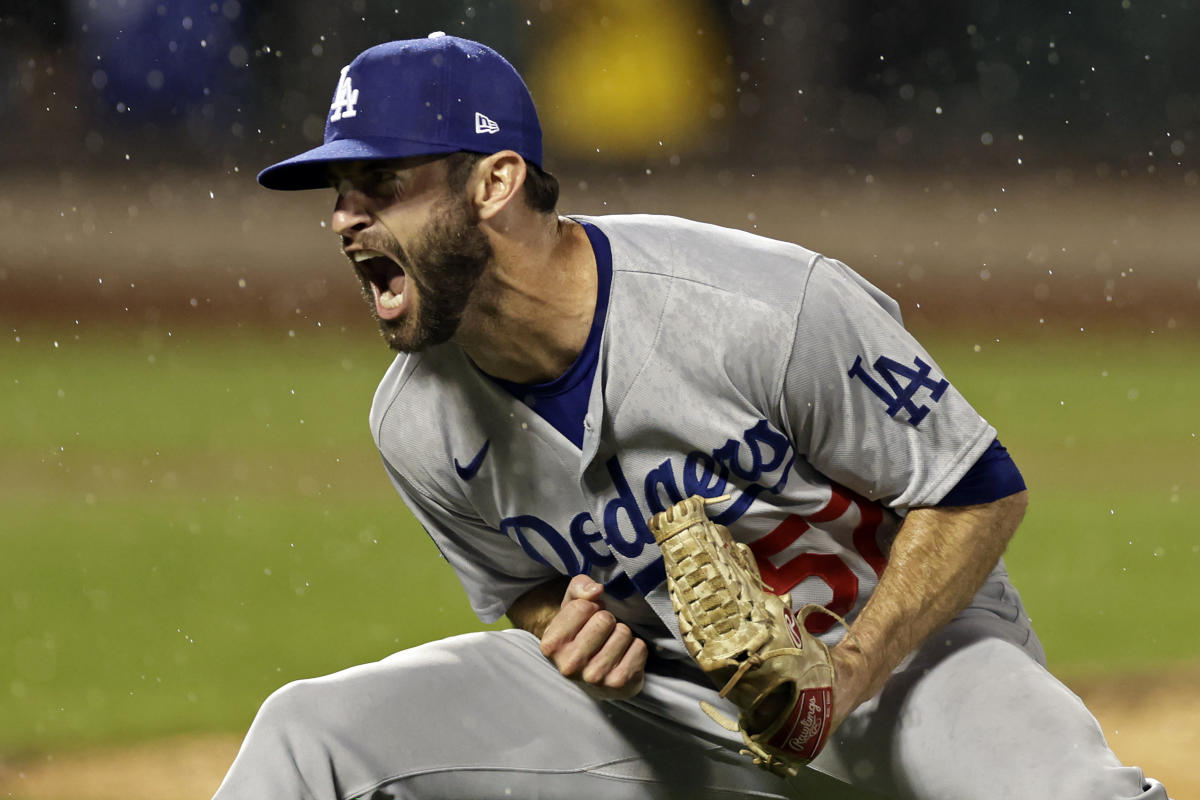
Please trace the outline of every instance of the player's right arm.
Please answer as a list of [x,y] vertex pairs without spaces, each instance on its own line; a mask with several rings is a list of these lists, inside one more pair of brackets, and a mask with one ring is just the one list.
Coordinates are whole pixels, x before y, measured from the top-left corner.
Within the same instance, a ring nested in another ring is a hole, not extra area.
[[604,608],[602,602],[603,586],[583,574],[570,578],[556,578],[533,588],[514,601],[506,614],[515,627],[528,631],[539,637],[542,652],[564,676],[579,683],[593,696],[604,699],[626,699],[637,694],[642,688],[648,649],[646,643]]
[[598,699],[627,699],[642,690],[648,645],[603,607],[603,586],[582,574],[569,579],[530,557],[519,544],[489,528],[482,520],[451,510],[416,488],[406,475],[391,464],[385,453],[384,464],[397,491],[456,572],[482,622],[491,623],[504,613],[516,627],[531,632],[540,639],[541,651],[565,677],[577,682]]

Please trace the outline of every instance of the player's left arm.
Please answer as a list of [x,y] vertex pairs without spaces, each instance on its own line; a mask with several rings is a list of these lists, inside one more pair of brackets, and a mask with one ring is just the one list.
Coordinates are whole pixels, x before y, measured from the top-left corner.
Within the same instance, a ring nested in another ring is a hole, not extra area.
[[1022,518],[1027,504],[1026,490],[990,502],[972,506],[911,508],[892,545],[889,561],[880,578],[877,588],[850,628],[853,635],[847,635],[833,651],[835,674],[835,728],[854,708],[878,692],[902,659],[968,605],[1002,554]]
[[834,648],[834,724],[879,690],[902,659],[969,605],[1003,553],[1024,514],[1027,500],[1024,481],[990,426],[941,373],[934,360],[902,326],[897,305],[842,264],[824,258],[814,264],[783,385],[784,425],[809,464],[831,479],[879,503],[906,512],[876,587],[850,626],[851,633]]

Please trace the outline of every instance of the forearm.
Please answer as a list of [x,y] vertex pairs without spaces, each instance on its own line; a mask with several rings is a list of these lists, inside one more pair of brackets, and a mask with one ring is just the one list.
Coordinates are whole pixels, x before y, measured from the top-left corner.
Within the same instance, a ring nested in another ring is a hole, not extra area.
[[550,580],[531,589],[514,601],[507,611],[506,615],[514,627],[528,631],[541,638],[550,622],[558,612],[570,579],[565,575]]
[[968,605],[1004,551],[1024,513],[1028,497],[1024,491],[985,505],[950,508],[919,508],[909,512],[893,544],[887,566],[873,595],[851,627],[851,633],[835,649],[835,662],[844,685],[843,713],[877,692],[904,657]]

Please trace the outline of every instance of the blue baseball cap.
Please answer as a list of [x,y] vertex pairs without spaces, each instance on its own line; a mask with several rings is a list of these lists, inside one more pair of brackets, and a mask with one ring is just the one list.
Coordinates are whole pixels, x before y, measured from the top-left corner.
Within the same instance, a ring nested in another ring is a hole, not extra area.
[[542,160],[542,132],[528,88],[511,64],[492,49],[476,42],[436,32],[426,38],[390,42],[367,49],[342,69],[326,121],[324,144],[262,170],[256,179],[268,189],[292,190],[328,188],[327,167],[331,162],[399,158],[467,151],[489,154],[509,148],[540,168]]

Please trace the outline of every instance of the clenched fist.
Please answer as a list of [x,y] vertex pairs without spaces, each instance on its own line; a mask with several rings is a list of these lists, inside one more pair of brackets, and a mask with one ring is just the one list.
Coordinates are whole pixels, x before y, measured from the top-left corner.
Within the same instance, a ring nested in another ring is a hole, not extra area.
[[564,676],[580,683],[593,696],[604,699],[626,699],[637,694],[642,688],[648,651],[646,643],[604,608],[602,602],[603,586],[584,575],[576,575],[569,583],[557,611],[550,620],[541,636],[540,651],[552,661]]

